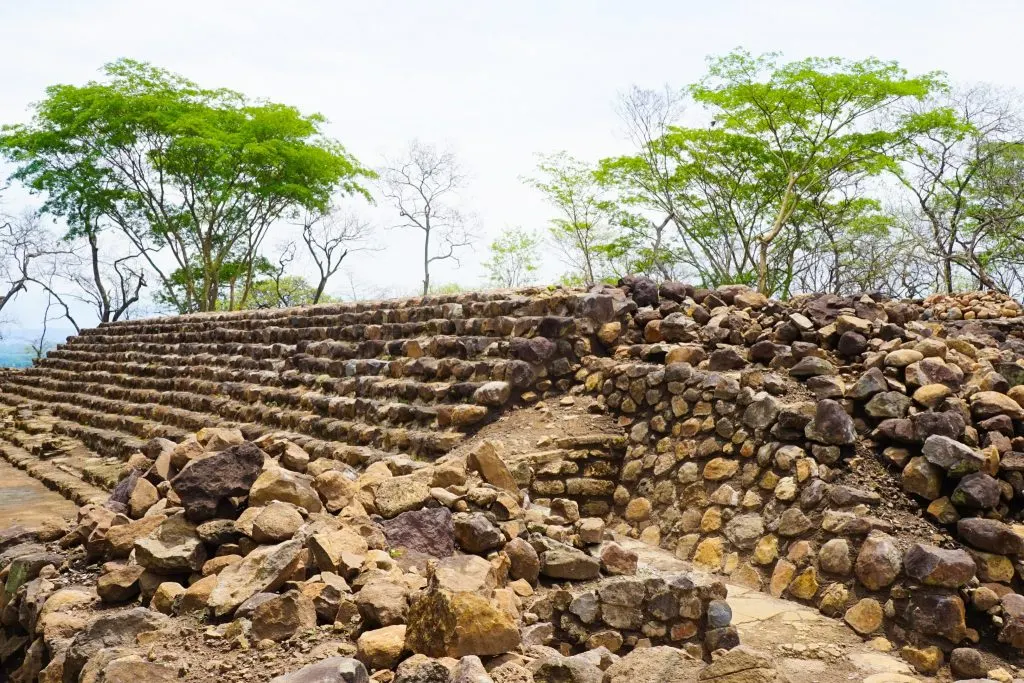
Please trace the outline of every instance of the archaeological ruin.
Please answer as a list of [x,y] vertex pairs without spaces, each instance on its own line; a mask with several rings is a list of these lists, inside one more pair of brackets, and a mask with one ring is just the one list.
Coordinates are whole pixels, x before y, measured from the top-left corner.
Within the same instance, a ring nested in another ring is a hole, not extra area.
[[[991,291],[895,301],[874,295],[805,295],[780,303],[738,284],[709,290],[633,277],[589,290],[553,287],[123,321],[83,331],[30,368],[0,374],[0,457],[80,506],[76,519],[0,530],[0,676],[13,681],[378,681],[382,683],[584,683],[817,681],[1014,680],[1024,647],[1024,314],[1018,302]],[[781,603],[812,626],[791,632],[843,632],[845,640],[808,646],[737,617],[740,601]]]

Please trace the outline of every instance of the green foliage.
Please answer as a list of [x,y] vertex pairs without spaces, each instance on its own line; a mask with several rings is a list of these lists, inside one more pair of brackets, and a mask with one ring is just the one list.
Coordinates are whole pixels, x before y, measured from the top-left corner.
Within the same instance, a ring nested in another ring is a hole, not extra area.
[[[814,58],[785,63],[773,54],[756,57],[739,49],[726,56],[710,59],[707,75],[687,91],[711,121],[707,127],[679,127],[650,108],[658,100],[633,94],[631,120],[637,123],[633,139],[640,142],[632,154],[601,160],[595,176],[630,219],[618,221],[619,237],[608,242],[633,257],[629,267],[668,274],[680,267],[707,287],[736,282],[756,284],[765,292],[787,296],[808,267],[820,267],[812,250],[821,247],[820,234],[828,224],[836,244],[869,223],[882,230],[877,204],[849,203],[850,194],[862,197],[868,180],[899,168],[906,141],[930,127],[949,124],[948,112],[911,116],[897,109],[904,101],[918,101],[946,87],[939,73],[911,76],[893,61]],[[663,233],[665,225],[673,226],[675,235]]]
[[504,230],[489,246],[490,256],[483,264],[491,284],[503,288],[514,288],[531,283],[534,275],[538,270],[540,240],[535,234],[518,228]]
[[528,184],[541,191],[557,211],[557,216],[551,220],[550,235],[556,247],[561,251],[564,261],[580,274],[583,282],[590,286],[601,278],[599,249],[615,238],[608,222],[615,209],[614,204],[607,199],[594,169],[564,152],[552,155],[542,156],[538,168],[541,177],[527,179]]
[[[163,282],[162,299],[181,312],[216,308],[225,265],[235,260],[245,272],[243,290],[251,287],[262,240],[270,224],[300,208],[324,210],[333,192],[368,194],[359,182],[374,174],[360,165],[341,145],[322,134],[323,116],[303,114],[293,107],[269,102],[253,102],[232,90],[203,88],[185,78],[141,62],[124,59],[105,66],[105,82],[49,87],[30,124],[4,127],[0,136],[0,153],[16,164],[14,177],[45,196],[44,211],[65,218],[71,235],[94,232],[107,223],[120,229],[138,249],[144,251]],[[167,275],[152,255],[157,252],[170,253],[177,269]]]

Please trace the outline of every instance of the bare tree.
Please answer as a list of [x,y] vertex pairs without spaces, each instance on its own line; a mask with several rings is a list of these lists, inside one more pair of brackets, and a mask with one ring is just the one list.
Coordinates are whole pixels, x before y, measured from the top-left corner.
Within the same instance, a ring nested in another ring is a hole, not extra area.
[[353,253],[371,249],[367,242],[373,229],[370,222],[352,213],[333,205],[323,212],[307,212],[302,223],[302,239],[319,273],[313,304],[319,303],[330,278],[337,273],[346,257]]
[[927,234],[929,255],[939,263],[942,290],[954,291],[957,271],[964,271],[982,287],[999,288],[985,267],[993,257],[988,248],[995,242],[1006,242],[1009,236],[1020,234],[1019,223],[1024,217],[1024,187],[1020,182],[1021,143],[1024,138],[1024,117],[1014,105],[1014,95],[985,86],[976,86],[957,90],[907,108],[910,114],[925,115],[935,111],[949,113],[948,125],[932,127],[914,140],[898,177],[906,189],[922,234]]
[[32,212],[27,212],[18,217],[7,217],[0,215],[0,297],[0,311],[26,289],[33,280],[34,269],[40,261],[62,251],[50,234],[42,225],[38,215]]
[[414,140],[401,158],[389,160],[380,172],[381,189],[384,195],[394,206],[403,220],[394,227],[419,229],[423,235],[423,296],[430,291],[430,265],[436,261],[451,260],[458,262],[457,250],[471,245],[474,237],[469,227],[469,221],[454,205],[466,180],[453,153],[447,150],[439,151],[434,147]]
[[49,322],[55,320],[50,315],[54,300],[53,296],[47,292],[47,302],[43,312],[41,330],[38,339],[30,341],[28,349],[31,354],[33,364],[35,364],[44,357],[52,345],[47,339]]

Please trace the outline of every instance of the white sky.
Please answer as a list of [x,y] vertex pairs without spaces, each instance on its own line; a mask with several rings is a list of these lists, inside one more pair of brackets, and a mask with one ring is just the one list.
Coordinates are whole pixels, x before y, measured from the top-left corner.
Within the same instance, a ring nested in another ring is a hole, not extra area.
[[[480,284],[487,241],[508,225],[541,230],[551,213],[537,194],[519,181],[533,172],[536,153],[564,150],[589,161],[625,150],[612,106],[617,93],[633,84],[646,87],[681,86],[701,77],[706,55],[726,53],[739,45],[755,53],[776,49],[792,60],[814,55],[895,59],[912,72],[944,70],[956,81],[985,81],[1024,89],[1020,29],[1024,24],[1024,3],[1011,0],[852,0],[581,1],[452,1],[410,2],[175,0],[166,4],[143,0],[0,0],[0,122],[20,122],[48,84],[81,83],[97,77],[103,63],[125,56],[148,61],[210,86],[224,86],[326,115],[329,131],[366,165],[375,166],[415,138],[453,148],[472,177],[462,207],[478,214],[484,237],[462,266],[438,265],[433,281]],[[382,252],[354,257],[350,267],[361,294],[415,292],[421,277],[416,237],[381,231]],[[9,332],[38,327],[41,297],[30,293],[3,312]],[[28,204],[23,193],[7,191],[3,209],[14,213]],[[549,256],[544,275],[552,280],[563,269]],[[370,213],[384,225],[394,213],[380,209]],[[341,277],[328,290],[348,287]]]

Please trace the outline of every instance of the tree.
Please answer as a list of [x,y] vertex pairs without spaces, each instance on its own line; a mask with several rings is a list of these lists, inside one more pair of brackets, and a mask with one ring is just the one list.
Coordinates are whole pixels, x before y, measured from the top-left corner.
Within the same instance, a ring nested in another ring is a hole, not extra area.
[[956,89],[906,108],[906,113],[921,122],[921,132],[908,141],[906,159],[895,173],[911,197],[913,218],[918,222],[929,255],[939,264],[938,283],[947,293],[954,290],[957,270],[961,269],[984,287],[997,288],[991,269],[997,264],[1013,262],[1005,258],[1015,252],[1024,238],[1024,121],[1011,102],[1011,96],[986,87]]
[[768,295],[774,289],[769,282],[769,251],[804,203],[813,198],[826,201],[834,190],[855,179],[876,175],[895,166],[894,150],[913,132],[908,121],[881,117],[896,105],[909,100],[922,100],[943,83],[935,73],[912,77],[896,63],[872,59],[853,61],[837,58],[812,58],[784,64],[773,54],[754,57],[745,51],[735,51],[727,56],[711,59],[707,76],[690,90],[694,100],[707,108],[717,124],[759,144],[764,167],[765,190],[772,203],[768,224],[757,237],[759,290]]
[[302,225],[302,240],[319,273],[312,304],[319,303],[330,278],[336,274],[349,254],[368,249],[367,241],[372,231],[371,224],[353,213],[345,211],[333,204],[325,211],[306,212]]
[[17,218],[0,215],[0,312],[34,281],[37,268],[43,261],[66,252],[43,227],[37,215],[32,212],[26,212]]
[[666,137],[683,113],[684,94],[667,87],[659,91],[634,87],[619,96],[616,109],[636,154],[601,160],[596,171],[596,177],[603,186],[618,193],[618,215],[615,222],[623,234],[620,240],[621,251],[640,255],[635,268],[668,279],[673,276],[672,267],[677,258],[672,252],[668,230],[670,224],[679,217],[677,159],[671,146],[665,144]]
[[458,250],[470,246],[474,238],[467,219],[455,206],[459,191],[465,185],[465,178],[452,151],[438,151],[435,147],[413,140],[401,158],[389,160],[380,172],[382,194],[397,209],[402,220],[395,228],[418,229],[423,237],[423,270],[422,295],[427,295],[431,290],[430,266],[435,262],[449,260],[458,261]]
[[504,230],[489,246],[490,256],[483,264],[488,273],[489,283],[501,288],[514,288],[529,284],[538,269],[539,249],[540,241],[534,233],[518,228]]
[[538,168],[542,177],[526,179],[526,182],[543,193],[550,204],[555,207],[559,215],[551,221],[550,235],[554,244],[562,254],[564,262],[575,270],[588,286],[595,284],[600,276],[600,248],[615,239],[608,222],[614,211],[614,206],[604,195],[604,191],[593,169],[583,162],[573,158],[563,151],[553,155],[542,156]]
[[[300,208],[324,209],[335,191],[367,194],[359,180],[373,176],[336,142],[322,135],[323,116],[304,115],[291,106],[266,102],[254,103],[235,91],[203,88],[180,76],[141,62],[123,59],[105,66],[106,82],[91,82],[84,86],[58,85],[50,87],[29,124],[4,127],[0,136],[0,152],[17,165],[13,176],[47,198],[43,210],[66,219],[72,234],[94,234],[109,224],[120,230],[161,280],[161,298],[180,312],[215,310],[226,264],[233,261],[241,271],[242,301],[252,285],[261,244],[270,224]],[[169,272],[158,254],[168,254],[175,267]]]

